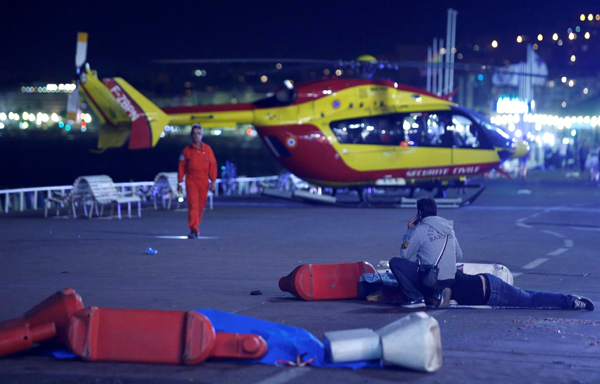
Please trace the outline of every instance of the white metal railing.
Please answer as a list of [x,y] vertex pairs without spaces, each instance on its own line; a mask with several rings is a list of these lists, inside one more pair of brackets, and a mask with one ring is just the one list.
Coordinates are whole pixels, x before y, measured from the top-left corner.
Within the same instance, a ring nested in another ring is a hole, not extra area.
[[[59,193],[64,196],[74,187],[71,185],[64,185],[62,186],[55,186],[28,188],[12,189],[0,190],[0,202],[3,212],[8,213],[11,209],[16,210],[16,206],[21,212],[27,209],[38,209],[39,194],[43,194],[44,200],[54,193]],[[228,195],[245,195],[259,193],[259,183],[276,181],[279,176],[265,176],[263,177],[241,177],[229,180],[217,179],[217,187],[215,192],[215,196],[219,196],[219,191]],[[154,181],[145,181],[141,182],[126,182],[114,183],[118,191],[126,194],[126,192],[133,193],[143,192],[147,189],[151,190],[154,185]]]

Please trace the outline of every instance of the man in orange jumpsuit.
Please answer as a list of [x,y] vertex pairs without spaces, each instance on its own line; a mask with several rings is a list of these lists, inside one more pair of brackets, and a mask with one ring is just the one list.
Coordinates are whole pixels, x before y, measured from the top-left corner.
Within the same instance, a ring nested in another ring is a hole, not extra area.
[[217,169],[217,163],[213,152],[210,146],[202,142],[203,132],[202,126],[198,124],[193,124],[191,131],[192,144],[184,148],[179,158],[178,180],[179,184],[177,192],[182,193],[182,185],[185,175],[188,209],[188,222],[191,232],[187,237],[191,239],[199,238],[199,227],[207,200],[208,189],[210,179],[210,189],[213,193],[216,187]]

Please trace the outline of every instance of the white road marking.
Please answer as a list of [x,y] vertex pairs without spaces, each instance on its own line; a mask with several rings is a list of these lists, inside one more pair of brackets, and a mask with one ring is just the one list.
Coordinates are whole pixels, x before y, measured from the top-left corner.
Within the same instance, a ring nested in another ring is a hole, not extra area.
[[282,384],[304,375],[310,372],[310,368],[304,367],[296,367],[294,368],[283,368],[286,370],[284,371],[264,380],[257,383],[258,384]]
[[[154,236],[155,238],[168,239],[184,239],[188,240],[188,237],[186,236]],[[204,237],[202,236],[198,238],[201,239],[215,239],[218,237]]]
[[600,231],[600,228],[596,228],[578,227],[572,226],[568,228],[577,230],[590,231]]
[[548,258],[539,258],[535,260],[534,260],[531,262],[522,267],[524,269],[531,269],[535,268],[549,260]]
[[559,248],[555,250],[546,254],[548,256],[557,256],[569,250],[567,249],[569,248]]
[[565,238],[565,236],[559,233],[547,230],[541,230],[541,232],[543,232],[559,238]]
[[533,228],[533,227],[524,223],[528,218],[529,217],[524,217],[526,218],[521,218],[517,220],[516,220],[515,224],[520,227],[527,228]]
[[523,274],[520,272],[514,272],[516,273],[512,273],[514,279],[515,278],[519,276]]
[[574,246],[574,244],[573,240],[567,239],[564,240],[564,245],[565,247],[569,247],[569,248]]

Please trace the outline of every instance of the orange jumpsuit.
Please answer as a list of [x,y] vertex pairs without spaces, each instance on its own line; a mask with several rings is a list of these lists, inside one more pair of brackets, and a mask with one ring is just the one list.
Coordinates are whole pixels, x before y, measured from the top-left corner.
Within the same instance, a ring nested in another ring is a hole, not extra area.
[[209,178],[214,184],[217,177],[217,164],[212,148],[205,143],[202,143],[202,148],[198,149],[192,144],[184,148],[179,159],[178,180],[180,184],[183,180],[185,175],[186,188],[188,208],[188,221],[189,227],[192,231],[197,232],[203,215],[204,208],[206,204],[209,185]]

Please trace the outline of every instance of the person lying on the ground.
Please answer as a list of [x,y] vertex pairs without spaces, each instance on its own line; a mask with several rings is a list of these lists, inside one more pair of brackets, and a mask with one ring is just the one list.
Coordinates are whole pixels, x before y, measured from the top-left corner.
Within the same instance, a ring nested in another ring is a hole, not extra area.
[[[498,277],[488,273],[473,275],[466,274],[457,270],[454,283],[448,291],[452,291],[449,300],[445,299],[442,308],[449,306],[450,300],[454,301],[460,306],[469,306],[484,305],[494,307],[505,307],[563,309],[584,309],[594,311],[594,304],[589,298],[573,295],[520,289],[507,283]],[[359,297],[365,297],[370,301],[403,303],[407,298],[397,286],[392,275],[388,274],[363,274],[359,286]],[[434,303],[429,303],[436,307],[441,307]]]
[[590,311],[594,311],[594,304],[589,298],[573,295],[530,290],[524,290],[506,283],[501,279],[491,274],[466,275],[461,271],[457,271],[454,284],[451,288],[451,300],[455,300],[460,305],[485,305],[495,307],[527,307],[573,309],[585,309]]

